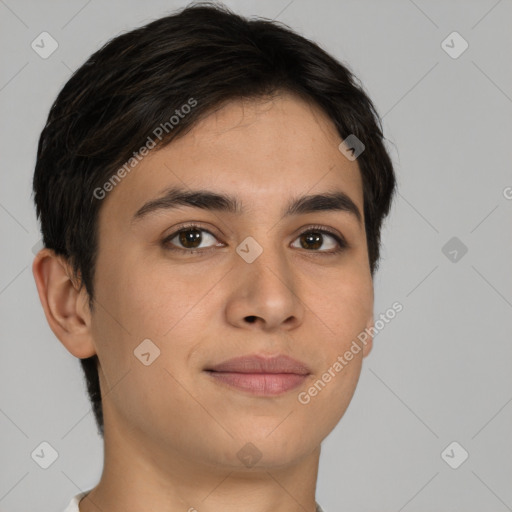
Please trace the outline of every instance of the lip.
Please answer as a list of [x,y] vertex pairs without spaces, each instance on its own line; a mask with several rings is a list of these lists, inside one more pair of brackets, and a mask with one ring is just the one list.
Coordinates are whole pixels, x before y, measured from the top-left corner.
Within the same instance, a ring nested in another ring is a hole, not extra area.
[[305,364],[286,355],[281,355],[270,357],[259,355],[250,355],[230,359],[204,370],[217,382],[259,396],[275,396],[291,390],[301,385],[311,373],[309,369]]

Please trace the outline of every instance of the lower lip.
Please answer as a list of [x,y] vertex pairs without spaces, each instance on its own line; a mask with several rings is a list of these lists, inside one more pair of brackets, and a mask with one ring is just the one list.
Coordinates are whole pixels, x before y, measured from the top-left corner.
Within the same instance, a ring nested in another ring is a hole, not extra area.
[[237,389],[261,396],[273,396],[278,395],[293,389],[301,385],[306,379],[308,375],[304,375],[285,373],[280,374],[258,373],[254,374],[246,373],[223,372],[207,371],[214,379]]

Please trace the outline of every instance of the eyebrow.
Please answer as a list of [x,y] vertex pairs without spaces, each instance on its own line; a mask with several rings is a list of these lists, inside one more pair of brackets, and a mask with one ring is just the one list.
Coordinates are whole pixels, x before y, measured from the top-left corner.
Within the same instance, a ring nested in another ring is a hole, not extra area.
[[[188,190],[178,187],[173,187],[166,190],[161,197],[149,201],[139,208],[132,218],[132,223],[138,222],[149,215],[159,211],[176,209],[182,206],[191,207],[220,212],[242,215],[246,210],[236,197],[203,189],[197,190]],[[325,193],[302,196],[291,200],[282,212],[282,217],[325,211],[339,211],[349,213],[358,221],[359,225],[363,224],[360,210],[351,198],[343,190]]]

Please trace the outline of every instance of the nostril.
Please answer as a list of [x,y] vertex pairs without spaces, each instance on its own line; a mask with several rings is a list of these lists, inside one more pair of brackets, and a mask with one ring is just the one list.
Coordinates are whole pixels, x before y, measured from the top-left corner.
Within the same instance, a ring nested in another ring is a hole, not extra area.
[[246,320],[250,323],[254,323],[256,319],[256,317],[254,316],[250,316],[246,317]]

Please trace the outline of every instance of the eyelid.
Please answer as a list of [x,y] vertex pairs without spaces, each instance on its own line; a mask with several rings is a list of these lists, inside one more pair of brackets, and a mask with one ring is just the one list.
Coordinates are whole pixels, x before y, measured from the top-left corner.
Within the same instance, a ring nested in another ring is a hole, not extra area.
[[174,228],[170,234],[171,235],[166,235],[165,238],[167,238],[170,236],[174,236],[180,232],[189,229],[194,229],[194,228],[209,232],[211,234],[215,236],[210,227],[205,227],[202,222],[198,221],[197,222],[191,221],[189,221]]
[[329,234],[335,238],[339,238],[341,242],[347,243],[344,236],[336,230],[322,225],[310,225],[300,228],[298,236],[302,234],[307,233],[311,231],[318,231],[323,232]]

